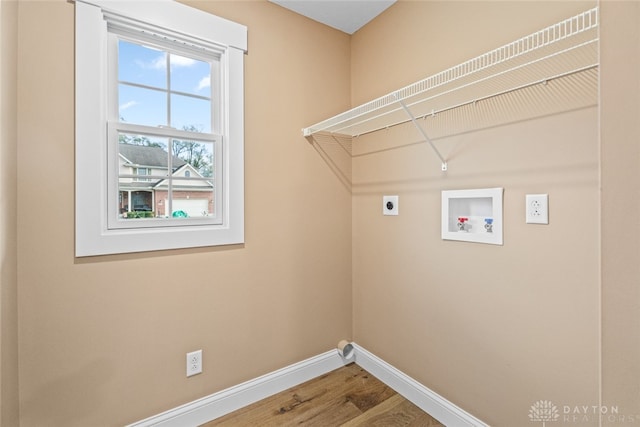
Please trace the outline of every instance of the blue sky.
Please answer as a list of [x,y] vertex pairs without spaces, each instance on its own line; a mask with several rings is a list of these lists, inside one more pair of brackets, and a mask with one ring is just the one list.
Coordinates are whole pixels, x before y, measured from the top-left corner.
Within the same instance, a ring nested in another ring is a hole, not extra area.
[[[119,81],[144,85],[152,88],[143,88],[120,83],[119,88],[119,114],[126,122],[153,126],[168,125],[181,130],[186,126],[194,126],[201,132],[211,132],[211,118],[210,101],[188,96],[195,95],[211,97],[211,78],[210,63],[172,54],[120,40],[119,45]],[[168,88],[167,75],[167,58],[170,62],[171,110],[171,123],[167,123]],[[174,90],[185,94],[176,94]]]

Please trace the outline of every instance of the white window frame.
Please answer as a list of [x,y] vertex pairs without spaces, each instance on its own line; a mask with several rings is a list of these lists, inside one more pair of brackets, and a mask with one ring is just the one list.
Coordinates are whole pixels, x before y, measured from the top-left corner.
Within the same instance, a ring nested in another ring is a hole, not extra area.
[[[117,0],[76,0],[76,208],[76,257],[244,243],[244,54],[247,48],[247,30],[244,26],[170,0],[121,1]],[[221,183],[216,182],[216,191],[221,190],[220,220],[218,224],[197,224],[187,221],[182,225],[143,227],[122,229],[109,227],[109,152],[108,130],[109,126],[108,43],[108,21],[129,27],[133,34],[138,31],[148,34],[168,35],[178,41],[196,45],[209,45],[220,54],[222,113],[219,134],[221,140]]]

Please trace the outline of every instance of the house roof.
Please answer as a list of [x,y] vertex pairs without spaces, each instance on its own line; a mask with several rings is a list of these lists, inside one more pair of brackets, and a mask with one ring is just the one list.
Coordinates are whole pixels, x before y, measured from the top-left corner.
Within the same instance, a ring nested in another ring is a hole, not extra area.
[[[167,152],[163,148],[159,147],[119,143],[120,157],[125,161],[128,166],[160,169],[167,168],[168,160]],[[152,177],[128,182],[119,182],[120,189],[139,190],[148,190],[154,188],[158,188],[166,185],[167,180],[163,178],[151,181]],[[173,169],[170,174],[174,177],[183,170],[190,170],[197,177],[202,178],[202,175],[190,164],[177,156],[173,156],[172,161]],[[204,186],[185,184],[174,184],[174,188],[188,188],[193,191],[197,191],[204,188],[210,188],[214,186],[211,181],[207,179]],[[161,173],[161,175],[166,175],[166,173]]]
[[[159,147],[128,144],[121,144],[119,146],[120,153],[129,163],[142,166],[155,167],[168,167],[168,159],[167,152],[163,149]],[[172,161],[174,170],[185,165],[187,163],[178,157],[173,156]]]
[[[182,171],[187,169],[191,171],[198,177],[202,178],[202,176],[190,163],[185,163],[184,165],[174,170],[172,174],[174,177]],[[152,185],[153,188],[167,187],[167,179],[161,179]],[[186,188],[198,190],[194,186],[188,183],[184,183],[182,184],[173,184],[175,188]],[[207,181],[203,181],[206,185],[206,187],[213,187],[212,181],[208,180]],[[178,182],[185,181],[178,179]]]

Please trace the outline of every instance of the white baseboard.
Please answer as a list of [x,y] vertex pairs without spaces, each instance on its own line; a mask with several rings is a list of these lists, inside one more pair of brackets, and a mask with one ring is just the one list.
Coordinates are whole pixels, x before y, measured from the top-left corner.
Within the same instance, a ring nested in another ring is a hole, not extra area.
[[[208,396],[126,426],[129,427],[195,427],[275,394],[332,371],[354,361],[354,359],[346,360],[341,357],[336,349],[327,352]],[[420,408],[447,426],[458,427],[490,427],[458,407],[353,342],[356,363]]]
[[355,362],[361,367],[386,384],[408,400],[435,418],[446,426],[459,427],[489,427],[489,425],[478,419],[405,374],[386,362],[354,343],[355,355]]
[[203,398],[129,425],[128,427],[195,427],[270,396],[337,369],[352,361],[345,361],[335,349],[254,379]]

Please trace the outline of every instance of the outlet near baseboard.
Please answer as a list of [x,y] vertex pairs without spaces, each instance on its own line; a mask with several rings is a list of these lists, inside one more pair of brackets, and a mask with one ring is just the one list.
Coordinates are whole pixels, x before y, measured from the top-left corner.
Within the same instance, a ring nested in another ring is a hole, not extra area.
[[196,350],[198,351],[191,352],[186,354],[186,376],[189,377],[197,374],[202,373],[202,350]]

